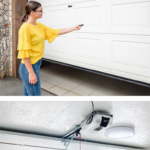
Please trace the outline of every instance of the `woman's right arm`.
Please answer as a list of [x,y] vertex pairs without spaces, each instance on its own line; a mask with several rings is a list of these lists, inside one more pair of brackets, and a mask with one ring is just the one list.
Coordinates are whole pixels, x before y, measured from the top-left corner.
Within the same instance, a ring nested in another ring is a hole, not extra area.
[[36,84],[37,83],[37,79],[36,74],[35,74],[31,63],[30,58],[24,58],[23,60],[28,71],[29,75],[29,83],[32,84]]

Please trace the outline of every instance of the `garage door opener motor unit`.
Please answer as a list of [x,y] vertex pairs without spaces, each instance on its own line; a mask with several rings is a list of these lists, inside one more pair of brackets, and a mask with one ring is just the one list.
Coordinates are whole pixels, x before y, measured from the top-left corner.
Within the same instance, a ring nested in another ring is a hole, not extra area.
[[78,134],[87,133],[93,134],[96,133],[100,133],[98,132],[102,130],[102,129],[107,127],[108,125],[112,124],[113,119],[113,115],[108,113],[106,113],[99,111],[93,111],[92,114],[91,114],[84,120],[79,124],[81,125],[78,125],[73,129],[66,134],[62,137],[62,142],[64,143],[66,150],[67,148],[72,140],[73,140],[74,137],[80,135]]

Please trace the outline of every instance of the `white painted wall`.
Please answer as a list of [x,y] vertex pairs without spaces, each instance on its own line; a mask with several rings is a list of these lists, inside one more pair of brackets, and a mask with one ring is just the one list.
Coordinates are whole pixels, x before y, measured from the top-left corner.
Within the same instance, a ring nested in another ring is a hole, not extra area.
[[[45,44],[45,49],[44,58],[53,60],[78,66],[99,71],[127,78],[144,82],[150,83],[150,0],[38,0],[42,5],[44,10],[43,19],[36,20],[50,27],[57,29],[65,28],[74,26],[78,24],[84,24],[80,31],[74,31],[70,33],[63,35],[58,36],[50,45],[47,40]],[[72,7],[68,9],[68,5],[72,5]]]

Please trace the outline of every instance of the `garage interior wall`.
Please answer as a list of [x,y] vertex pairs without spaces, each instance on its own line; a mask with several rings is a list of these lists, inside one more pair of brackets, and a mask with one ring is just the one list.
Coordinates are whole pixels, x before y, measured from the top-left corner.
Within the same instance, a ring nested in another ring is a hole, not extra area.
[[1,79],[5,77],[6,76],[12,76],[12,0],[0,0],[0,77]]

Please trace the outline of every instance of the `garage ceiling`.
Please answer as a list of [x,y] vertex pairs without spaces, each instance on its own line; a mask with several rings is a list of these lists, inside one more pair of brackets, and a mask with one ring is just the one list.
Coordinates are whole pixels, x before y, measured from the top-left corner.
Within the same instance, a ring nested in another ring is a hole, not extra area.
[[[64,145],[60,142],[62,136],[81,122],[86,117],[92,112],[92,106],[90,101],[71,101],[73,102],[68,101],[64,102],[60,101],[52,102],[44,101],[46,102],[29,102],[31,101],[23,102],[10,102],[0,102],[0,142],[7,143],[16,143],[24,140],[26,145],[27,140],[31,146],[40,142],[38,141],[35,142],[35,136],[36,138],[40,135],[39,139],[42,146],[46,145],[47,141],[46,141],[45,137],[51,139],[47,139],[51,144],[46,146],[52,146],[55,148],[64,149]],[[104,135],[105,129],[104,129],[97,134],[82,134],[82,139],[86,147],[82,147],[82,149],[98,149],[96,146],[98,145],[92,145],[96,148],[87,146],[89,144],[90,146],[95,142],[103,144],[104,143],[108,143],[100,146],[104,149],[111,150],[117,149],[111,145],[112,148],[104,148],[105,146],[110,144],[115,145],[119,145],[133,147],[146,148],[150,148],[150,127],[149,129],[150,121],[150,115],[149,111],[150,107],[150,102],[146,101],[131,102],[105,101],[94,101],[94,106],[95,110],[103,111],[111,113],[114,117],[113,122],[109,127],[118,126],[127,126],[134,127],[135,131],[135,136],[131,138],[118,140],[106,138]],[[79,148],[78,141],[74,140],[68,148],[68,149],[73,150]],[[0,146],[7,150],[12,149],[12,146],[10,148],[10,145],[1,143]],[[27,137],[30,135],[21,133],[30,133],[34,137]],[[14,150],[21,150],[17,149],[15,145],[13,145]],[[16,135],[15,131],[22,134]],[[7,131],[14,131],[14,133],[9,132]],[[30,148],[24,148],[25,149],[32,149]],[[78,144],[75,146],[72,144]],[[91,144],[87,141],[92,142]],[[5,130],[6,132],[2,132]]]

